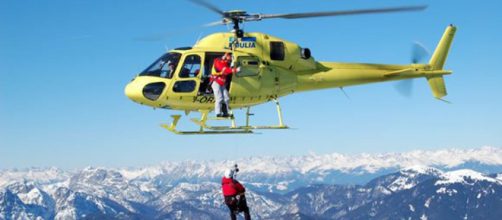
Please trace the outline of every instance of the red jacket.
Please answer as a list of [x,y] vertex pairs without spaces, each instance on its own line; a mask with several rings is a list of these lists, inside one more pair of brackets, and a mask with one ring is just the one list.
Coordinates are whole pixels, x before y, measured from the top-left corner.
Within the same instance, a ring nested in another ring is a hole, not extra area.
[[243,185],[238,182],[238,181],[231,178],[222,177],[222,191],[224,196],[236,196],[237,194],[244,193],[245,191],[245,189]]
[[217,82],[220,86],[224,86],[226,82],[227,76],[233,73],[233,71],[229,63],[225,61],[220,58],[216,58],[214,61],[214,64],[213,64],[216,71],[217,72],[222,74],[220,75],[212,75],[211,77],[211,81],[213,81]]

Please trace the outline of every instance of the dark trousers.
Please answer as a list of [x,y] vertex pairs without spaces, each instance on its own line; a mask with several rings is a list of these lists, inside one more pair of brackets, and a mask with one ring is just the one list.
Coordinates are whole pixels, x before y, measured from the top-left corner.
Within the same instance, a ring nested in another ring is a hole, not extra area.
[[225,202],[229,209],[230,213],[231,220],[236,220],[236,214],[241,213],[239,212],[244,212],[244,214],[245,220],[251,220],[249,209],[246,199],[244,195],[240,195],[242,196],[225,196]]

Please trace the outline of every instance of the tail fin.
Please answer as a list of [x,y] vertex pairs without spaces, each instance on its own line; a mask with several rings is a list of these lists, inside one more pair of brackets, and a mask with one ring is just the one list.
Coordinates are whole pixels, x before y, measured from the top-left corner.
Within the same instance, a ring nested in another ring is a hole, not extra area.
[[[429,63],[433,70],[442,70],[448,55],[449,50],[451,45],[457,28],[450,24],[446,29],[441,39],[430,60]],[[434,97],[438,99],[442,100],[442,97],[446,96],[447,94],[446,88],[444,80],[443,75],[435,75],[426,77]]]
[[435,70],[439,70],[443,69],[444,64],[448,55],[449,50],[454,37],[457,28],[452,25],[449,25],[446,29],[429,62],[429,63],[433,68]]

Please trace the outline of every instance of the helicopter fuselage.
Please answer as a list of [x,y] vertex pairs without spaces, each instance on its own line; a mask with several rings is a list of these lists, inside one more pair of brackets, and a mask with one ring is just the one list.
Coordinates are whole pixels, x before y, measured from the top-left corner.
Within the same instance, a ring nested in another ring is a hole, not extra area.
[[[208,110],[214,109],[214,99],[209,89],[209,77],[214,70],[212,66],[214,59],[226,52],[232,52],[234,65],[240,67],[240,71],[233,75],[228,86],[230,97],[230,107],[235,109],[257,105],[291,94],[298,92],[331,88],[338,88],[369,83],[424,77],[428,79],[439,77],[452,72],[436,68],[431,64],[420,64],[400,65],[324,62],[318,62],[310,55],[310,50],[288,41],[262,33],[247,33],[236,41],[232,33],[216,33],[203,38],[192,47],[173,50],[164,55],[148,68],[133,79],[125,88],[126,95],[132,100],[138,103],[156,108],[162,108],[189,111]],[[452,38],[455,31],[455,27],[449,27],[445,33]],[[443,91],[438,91],[436,98],[444,97]]]

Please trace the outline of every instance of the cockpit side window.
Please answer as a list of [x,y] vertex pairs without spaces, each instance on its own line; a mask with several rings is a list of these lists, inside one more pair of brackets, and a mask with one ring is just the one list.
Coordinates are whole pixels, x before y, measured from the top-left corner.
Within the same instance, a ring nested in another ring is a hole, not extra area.
[[180,59],[181,55],[180,53],[171,52],[165,54],[158,59],[145,70],[141,73],[140,72],[140,76],[154,76],[166,78],[172,78],[177,67]]
[[274,41],[270,42],[270,56],[271,60],[277,60],[281,61],[285,59],[285,50],[284,43],[279,41]]
[[190,78],[197,77],[201,70],[201,59],[199,55],[188,55],[185,59],[182,67],[179,72],[179,77],[182,78]]

